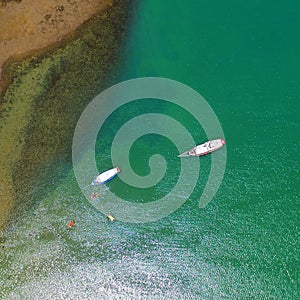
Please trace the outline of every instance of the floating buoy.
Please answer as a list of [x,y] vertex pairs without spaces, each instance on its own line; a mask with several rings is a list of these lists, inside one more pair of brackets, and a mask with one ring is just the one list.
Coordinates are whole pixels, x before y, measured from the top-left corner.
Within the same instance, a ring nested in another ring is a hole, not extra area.
[[112,222],[116,219],[111,215],[109,215],[111,214],[107,215],[108,220]]
[[96,192],[91,195],[91,199],[96,199],[99,195],[100,194]]
[[69,228],[72,228],[74,226],[75,222],[74,220],[71,220],[68,225]]

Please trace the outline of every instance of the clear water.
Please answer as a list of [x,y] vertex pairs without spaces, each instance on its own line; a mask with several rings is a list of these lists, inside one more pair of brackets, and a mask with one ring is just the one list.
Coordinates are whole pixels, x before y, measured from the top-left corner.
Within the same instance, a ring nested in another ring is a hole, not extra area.
[[[210,157],[201,159],[201,175],[198,186],[187,202],[175,213],[157,222],[146,224],[110,223],[86,201],[80,192],[72,172],[51,194],[44,198],[11,227],[5,238],[4,247],[1,251],[0,295],[6,299],[32,298],[57,299],[138,299],[142,298],[157,299],[297,299],[299,295],[299,241],[298,234],[299,218],[299,128],[299,53],[300,49],[299,2],[290,0],[283,3],[254,1],[250,3],[235,1],[190,1],[185,4],[178,0],[171,1],[145,0],[134,6],[135,19],[128,40],[125,60],[120,73],[120,81],[136,77],[153,76],[170,78],[188,85],[204,96],[220,119],[227,142],[227,168],[223,182],[214,200],[204,209],[198,209],[197,200],[203,189],[210,163]],[[145,105],[130,105],[121,115],[116,115],[102,134],[109,136],[122,122],[122,116],[136,115],[149,111],[163,111],[176,116],[176,107],[168,107],[151,100]],[[165,192],[174,185],[173,177],[169,176],[162,182],[159,190],[140,191],[123,187],[117,179],[108,186],[117,193],[126,194],[132,201],[151,198]],[[178,166],[172,158],[174,150],[166,139],[149,136],[136,145],[137,151],[144,150],[155,143],[155,151],[163,152],[164,147],[171,147],[165,157],[171,169],[177,170]],[[103,155],[100,159],[104,169],[111,166],[108,137],[102,144]],[[147,163],[141,156],[132,163],[140,174],[148,172]],[[190,124],[191,133],[200,141],[206,136],[194,124]],[[67,225],[72,218],[76,225],[70,230]],[[185,122],[185,116],[178,116],[181,122]]]

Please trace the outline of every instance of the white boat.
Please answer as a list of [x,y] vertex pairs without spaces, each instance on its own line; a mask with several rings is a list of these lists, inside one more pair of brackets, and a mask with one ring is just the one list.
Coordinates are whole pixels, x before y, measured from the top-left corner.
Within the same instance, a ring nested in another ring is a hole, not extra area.
[[204,143],[196,146],[190,150],[183,153],[177,156],[180,157],[199,156],[201,156],[206,155],[219,149],[223,147],[226,143],[224,139],[214,139],[216,140],[211,140]]
[[95,177],[91,184],[92,186],[96,186],[99,185],[104,184],[113,179],[121,171],[119,167],[115,167],[115,168],[110,169],[106,171]]

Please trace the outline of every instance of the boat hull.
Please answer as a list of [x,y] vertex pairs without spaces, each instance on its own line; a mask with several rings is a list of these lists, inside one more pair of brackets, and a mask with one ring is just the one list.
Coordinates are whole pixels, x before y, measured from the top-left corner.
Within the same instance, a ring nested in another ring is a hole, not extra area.
[[108,170],[102,173],[96,177],[94,179],[91,184],[91,185],[95,186],[107,183],[115,177],[116,177],[119,172],[120,174],[120,169],[119,167],[115,167],[115,168]]
[[213,152],[223,147],[226,143],[224,139],[214,139],[216,140],[211,140],[206,142],[206,143],[198,145],[188,151],[185,152],[177,156],[180,157],[194,157],[203,156]]

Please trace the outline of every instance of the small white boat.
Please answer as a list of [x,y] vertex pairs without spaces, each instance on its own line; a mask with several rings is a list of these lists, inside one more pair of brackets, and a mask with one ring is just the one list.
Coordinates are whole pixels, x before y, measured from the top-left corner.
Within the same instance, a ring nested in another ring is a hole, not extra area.
[[121,171],[119,167],[116,167],[106,171],[95,177],[91,184],[92,186],[96,186],[99,185],[104,184],[113,179]]
[[214,139],[216,140],[211,140],[204,143],[196,146],[190,150],[183,153],[177,156],[180,157],[199,156],[201,156],[206,155],[219,149],[223,147],[226,143],[224,139]]

